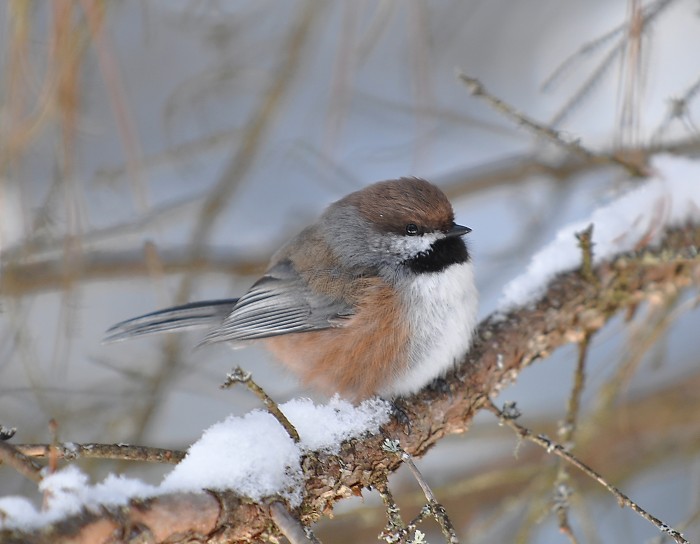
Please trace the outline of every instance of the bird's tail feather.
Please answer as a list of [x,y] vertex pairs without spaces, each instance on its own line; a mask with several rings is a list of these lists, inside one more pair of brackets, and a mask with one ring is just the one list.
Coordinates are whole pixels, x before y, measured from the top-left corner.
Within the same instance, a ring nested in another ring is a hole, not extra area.
[[210,326],[214,324],[220,324],[230,313],[239,299],[226,299],[195,302],[161,310],[121,322],[108,329],[103,342],[108,343],[149,334]]

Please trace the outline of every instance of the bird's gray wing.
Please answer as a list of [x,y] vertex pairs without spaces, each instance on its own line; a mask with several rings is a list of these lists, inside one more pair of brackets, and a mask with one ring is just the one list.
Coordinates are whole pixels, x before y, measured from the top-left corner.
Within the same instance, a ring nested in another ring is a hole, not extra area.
[[171,332],[202,327],[209,327],[213,324],[220,324],[236,305],[238,299],[221,299],[217,300],[201,301],[164,309],[124,321],[113,326],[106,332],[106,337],[102,340],[106,343],[124,340],[133,337],[163,332]]
[[342,325],[342,320],[352,315],[352,308],[341,300],[316,293],[310,289],[307,282],[303,281],[290,262],[286,260],[279,263],[272,268],[241,297],[220,326],[214,329],[205,337],[202,344],[227,341],[234,342],[265,338],[284,334],[325,329]]

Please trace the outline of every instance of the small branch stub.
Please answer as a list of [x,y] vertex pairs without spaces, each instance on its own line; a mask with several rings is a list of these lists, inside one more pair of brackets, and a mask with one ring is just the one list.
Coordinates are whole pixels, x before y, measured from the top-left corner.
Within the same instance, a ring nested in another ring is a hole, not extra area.
[[581,274],[585,280],[592,284],[597,284],[597,279],[593,270],[593,245],[592,238],[594,226],[592,222],[586,229],[580,232],[575,235],[582,253],[582,259],[580,271]]
[[278,421],[283,427],[295,443],[300,443],[300,437],[298,432],[282,411],[277,404],[257,383],[252,380],[252,376],[250,372],[244,371],[241,367],[236,367],[233,371],[228,374],[226,382],[220,388],[226,389],[237,383],[242,383],[262,401],[266,408]]

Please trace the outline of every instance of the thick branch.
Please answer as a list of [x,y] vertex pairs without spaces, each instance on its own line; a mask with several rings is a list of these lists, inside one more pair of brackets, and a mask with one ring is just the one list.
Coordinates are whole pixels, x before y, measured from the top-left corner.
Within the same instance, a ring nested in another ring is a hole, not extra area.
[[[483,402],[513,380],[523,368],[538,358],[543,358],[563,344],[578,341],[602,327],[617,312],[654,298],[689,286],[700,279],[700,227],[689,227],[668,232],[660,249],[622,255],[593,269],[598,282],[585,281],[577,271],[561,275],[551,282],[544,296],[533,307],[516,309],[501,318],[492,317],[481,323],[474,346],[461,366],[449,375],[443,387],[425,390],[407,399],[402,408],[410,419],[410,434],[404,434],[404,422],[393,421],[385,427],[385,435],[343,443],[339,455],[308,455],[303,462],[306,486],[305,500],[298,513],[303,523],[309,524],[331,510],[334,503],[370,485],[381,484],[387,473],[398,468],[399,460],[380,446],[387,436],[399,438],[403,448],[413,456],[422,455],[445,435],[464,432]],[[164,496],[115,510],[106,509],[99,514],[82,514],[55,525],[50,530],[31,533],[0,533],[0,538],[28,542],[97,542],[106,539],[116,525],[123,532],[136,527],[152,531],[156,542],[168,537],[171,543],[196,537],[204,541],[219,542],[226,539],[233,542],[259,541],[273,529],[266,506],[249,503],[228,493],[212,492],[204,495],[187,494]],[[162,521],[177,516],[179,524],[173,524],[169,532],[155,532],[154,527],[168,526]],[[103,526],[105,532],[95,532]]]

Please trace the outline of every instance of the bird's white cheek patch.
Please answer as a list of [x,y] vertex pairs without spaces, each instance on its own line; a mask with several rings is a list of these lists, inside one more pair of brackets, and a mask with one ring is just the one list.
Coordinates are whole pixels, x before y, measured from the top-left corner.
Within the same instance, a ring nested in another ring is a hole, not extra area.
[[427,233],[420,236],[390,235],[389,249],[393,253],[400,256],[404,259],[408,259],[416,256],[421,253],[429,250],[434,242],[441,238],[445,238],[443,233]]
[[388,395],[401,395],[415,392],[451,368],[455,361],[461,359],[468,350],[477,321],[478,297],[471,263],[467,262],[453,265],[438,273],[419,274],[403,284],[404,302],[409,320],[411,332],[409,363],[403,376],[398,377],[393,384],[382,393]]

